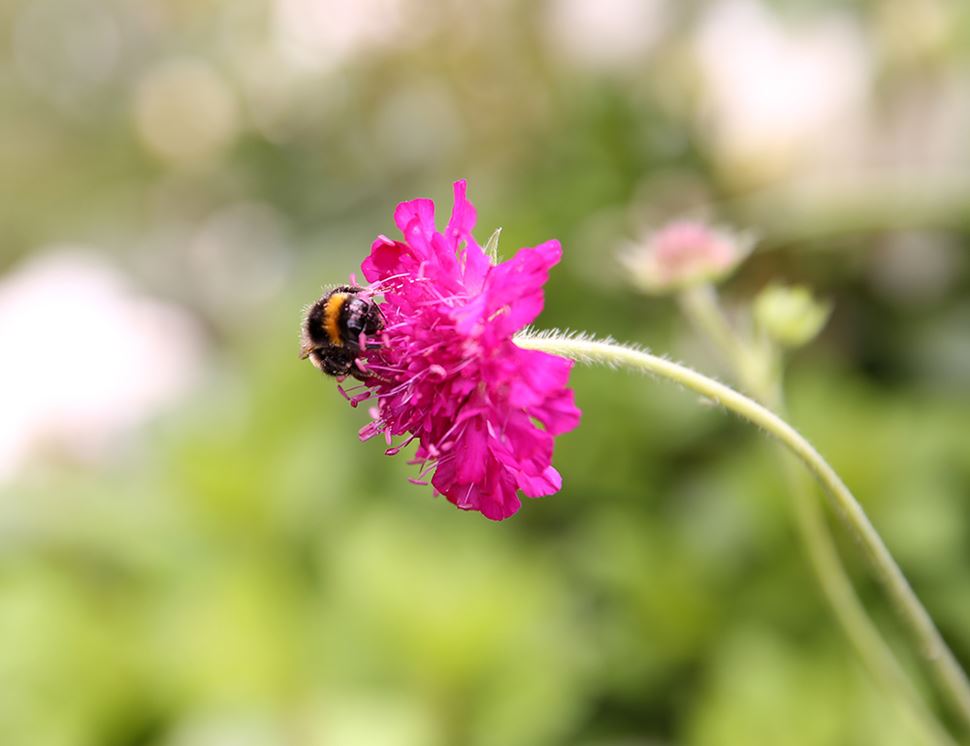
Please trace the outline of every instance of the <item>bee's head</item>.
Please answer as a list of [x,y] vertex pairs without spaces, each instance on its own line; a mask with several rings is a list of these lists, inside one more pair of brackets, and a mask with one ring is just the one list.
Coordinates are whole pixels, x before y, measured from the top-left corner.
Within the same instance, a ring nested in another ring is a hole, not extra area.
[[339,321],[341,335],[345,338],[344,342],[348,347],[355,348],[362,334],[371,338],[383,329],[383,317],[378,306],[371,298],[358,296],[346,300],[342,306]]

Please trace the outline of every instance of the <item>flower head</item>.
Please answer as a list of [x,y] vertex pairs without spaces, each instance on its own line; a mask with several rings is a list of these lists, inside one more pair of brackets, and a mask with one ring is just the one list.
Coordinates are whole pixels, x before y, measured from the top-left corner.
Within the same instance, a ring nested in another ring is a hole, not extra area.
[[[520,508],[519,491],[531,498],[548,495],[561,489],[561,476],[551,465],[554,437],[576,427],[580,416],[567,382],[573,362],[551,354],[517,348],[512,335],[537,317],[544,305],[543,287],[550,268],[560,260],[561,250],[558,240],[519,250],[510,260],[494,264],[471,235],[477,213],[466,197],[465,181],[454,184],[454,208],[444,232],[436,230],[433,201],[421,199],[399,204],[394,217],[404,241],[379,236],[361,267],[371,293],[384,295],[380,307],[385,319],[379,349],[366,350],[359,359],[364,391],[351,399],[353,404],[374,396],[373,421],[361,430],[362,440],[383,433],[391,456],[413,440],[418,440],[416,459],[436,490],[461,509],[479,511],[494,521],[511,516]],[[404,442],[390,448],[394,436],[407,436]]]
[[785,286],[774,284],[768,286],[761,291],[754,302],[754,317],[760,328],[773,340],[787,347],[794,348],[807,344],[819,334],[831,315],[832,308],[831,304],[817,299],[808,287],[802,286]]
[[681,220],[669,223],[630,247],[619,259],[631,273],[634,283],[646,292],[657,294],[676,291],[688,286],[719,280],[731,272],[752,250],[754,242],[751,237],[713,228],[700,221]]

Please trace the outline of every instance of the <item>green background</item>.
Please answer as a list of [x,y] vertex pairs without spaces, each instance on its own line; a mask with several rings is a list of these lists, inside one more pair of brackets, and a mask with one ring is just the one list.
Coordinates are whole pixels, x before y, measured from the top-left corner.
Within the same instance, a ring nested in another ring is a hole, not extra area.
[[[349,408],[328,380],[297,358],[300,309],[357,268],[376,233],[392,234],[395,202],[428,195],[448,214],[452,180],[467,177],[482,240],[501,225],[503,254],[556,236],[564,245],[563,263],[552,272],[540,326],[580,329],[648,346],[729,380],[667,299],[639,297],[626,283],[615,254],[649,224],[694,213],[758,233],[759,249],[723,288],[731,308],[741,308],[772,278],[808,283],[836,309],[821,338],[790,361],[791,417],[851,485],[964,664],[970,663],[970,143],[970,7],[962,2],[733,3],[785,40],[853,38],[864,68],[862,102],[810,129],[811,106],[775,144],[737,152],[722,127],[734,93],[713,87],[698,58],[697,39],[717,7],[702,2],[634,3],[588,3],[615,20],[583,19],[576,2],[293,2],[289,0],[8,0],[0,5],[0,283],[62,244],[83,245],[128,277],[134,289],[183,309],[201,330],[204,352],[200,378],[177,401],[138,420],[95,460],[72,456],[73,431],[55,448],[37,447],[0,485],[0,742],[5,746],[535,745],[730,744],[911,744],[916,739],[856,659],[821,599],[794,533],[777,453],[759,432],[666,383],[602,369],[576,369],[572,380],[584,422],[556,445],[565,488],[501,524],[459,510],[406,481],[415,468],[356,438],[367,412]],[[840,545],[867,606],[891,640],[903,635],[852,542],[839,530]],[[63,328],[32,330],[51,343],[51,354],[28,362],[71,386],[72,362],[56,358],[57,338],[86,334],[66,319]],[[743,49],[765,31],[753,21],[725,31]],[[820,101],[851,72],[839,66],[814,83]],[[199,235],[216,236],[218,261],[198,263]]]

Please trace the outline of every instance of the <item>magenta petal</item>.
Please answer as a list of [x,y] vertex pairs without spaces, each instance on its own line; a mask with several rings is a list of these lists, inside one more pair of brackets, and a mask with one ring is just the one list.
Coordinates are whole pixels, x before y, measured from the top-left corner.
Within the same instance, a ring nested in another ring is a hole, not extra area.
[[449,246],[447,239],[440,232],[432,235],[431,246],[434,258],[434,273],[436,278],[441,285],[441,290],[447,290],[452,293],[465,291],[459,278],[458,259],[453,248]]
[[477,483],[464,483],[448,482],[437,473],[432,481],[434,487],[459,509],[466,510],[477,510],[491,520],[499,521],[514,515],[522,505],[516,494],[516,485],[506,476],[492,469],[488,471],[484,480]]
[[524,474],[519,474],[518,479],[518,486],[526,496],[534,498],[547,496],[559,491],[562,485],[562,480],[561,476],[557,470],[551,466],[546,468],[541,476],[537,477],[528,476]]
[[387,277],[406,271],[404,257],[411,254],[410,247],[403,243],[392,241],[386,237],[382,236],[373,242],[370,255],[362,262],[361,267],[362,273],[369,282],[377,282]]
[[465,249],[462,281],[469,293],[476,294],[480,293],[492,266],[491,261],[478,244],[473,241],[469,241]]
[[485,475],[487,455],[487,438],[484,425],[480,417],[476,417],[468,425],[453,449],[458,463],[457,470],[457,480],[464,483],[472,483],[480,481]]
[[480,295],[473,298],[452,313],[453,318],[456,324],[456,330],[463,335],[477,338],[485,328],[485,320],[487,316],[487,304],[485,296]]
[[564,389],[550,396],[541,404],[530,409],[530,414],[543,423],[547,432],[554,436],[573,430],[579,423],[581,416],[581,411],[575,404],[573,390]]
[[540,258],[547,270],[558,264],[562,256],[562,252],[561,243],[555,238],[538,245],[532,249],[533,253]]
[[[432,478],[432,483],[436,490],[450,499],[452,494],[456,491],[456,485],[458,484],[456,468],[457,466],[456,460],[451,458],[439,461]],[[422,453],[421,458],[428,458],[428,453]]]
[[488,485],[489,489],[478,496],[479,509],[486,518],[495,521],[500,521],[512,516],[521,508],[521,502],[516,494],[516,485],[504,475],[500,475],[493,484]]
[[454,203],[451,216],[445,233],[452,251],[456,252],[459,247],[459,242],[469,240],[474,241],[471,235],[475,225],[477,217],[475,208],[466,198],[467,185],[465,180],[460,180],[455,182],[453,186],[454,196]]
[[528,377],[517,377],[510,384],[509,402],[513,407],[529,407],[537,405],[544,401],[549,392],[554,392],[565,388],[573,365],[572,361],[540,351],[516,348],[514,352],[518,369],[531,371]]
[[417,199],[400,203],[395,210],[394,217],[395,223],[403,235],[407,236],[409,229],[416,235],[428,242],[435,231],[435,207],[433,201],[429,199]]
[[502,429],[496,432],[497,437],[491,439],[489,445],[492,455],[505,466],[507,470],[515,475],[522,473],[532,476],[541,475],[550,463],[553,450],[553,437],[548,433],[536,427],[524,413],[514,412],[509,415],[506,421],[502,423]]
[[459,255],[461,259],[463,283],[468,292],[478,293],[492,264],[472,235],[477,215],[474,207],[466,198],[466,182],[462,180],[454,183],[454,207],[445,235],[452,253]]
[[505,492],[492,500],[482,501],[479,509],[486,518],[495,521],[502,521],[516,514],[521,506],[521,502],[515,493],[514,488]]
[[431,243],[435,234],[432,225],[432,231],[428,233],[425,226],[421,224],[420,220],[414,219],[402,229],[405,241],[412,249],[417,256],[424,261],[428,260],[433,254]]
[[560,260],[561,250],[559,241],[550,241],[534,248],[523,248],[509,260],[492,268],[487,277],[484,289],[487,299],[487,313],[492,333],[497,336],[508,336],[534,320],[544,307],[544,296],[542,288],[548,277],[548,269]]

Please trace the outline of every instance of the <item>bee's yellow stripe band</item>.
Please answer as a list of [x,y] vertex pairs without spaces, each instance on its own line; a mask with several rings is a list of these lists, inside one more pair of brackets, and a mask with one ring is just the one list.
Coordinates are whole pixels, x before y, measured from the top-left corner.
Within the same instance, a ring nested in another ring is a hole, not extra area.
[[339,323],[341,310],[350,295],[343,293],[334,293],[329,298],[324,309],[324,327],[329,338],[335,346],[342,347],[344,343],[341,333]]

